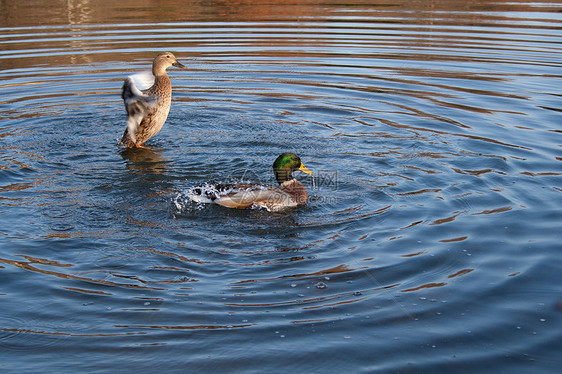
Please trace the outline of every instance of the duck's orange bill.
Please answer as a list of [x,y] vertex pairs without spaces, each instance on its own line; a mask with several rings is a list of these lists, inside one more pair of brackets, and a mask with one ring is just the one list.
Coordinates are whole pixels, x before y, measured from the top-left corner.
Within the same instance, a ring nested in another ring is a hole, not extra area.
[[299,170],[306,173],[310,175],[313,175],[313,172],[312,172],[308,169],[301,163],[299,169],[297,170]]

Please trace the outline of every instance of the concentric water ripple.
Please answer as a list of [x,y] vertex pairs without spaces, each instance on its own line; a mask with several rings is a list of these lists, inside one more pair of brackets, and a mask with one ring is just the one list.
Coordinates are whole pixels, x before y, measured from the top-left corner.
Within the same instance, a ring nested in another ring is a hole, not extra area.
[[[165,8],[126,3],[60,9],[49,18],[37,8],[25,19],[16,8],[6,6],[0,30],[0,111],[0,346],[7,355],[0,367],[12,372],[50,370],[59,372],[128,370],[134,362],[137,371],[152,372],[156,362],[166,371],[315,372],[456,372],[460,371],[553,372],[559,365],[560,286],[558,257],[561,195],[560,66],[560,6],[554,3],[480,2],[465,4],[395,3],[340,5],[306,1],[298,5],[171,3]],[[156,51],[172,50],[189,71],[169,69],[174,92],[171,114],[163,130],[147,143],[148,149],[125,151],[116,146],[125,126],[125,114],[119,94],[124,76],[149,68]],[[306,185],[310,198],[303,208],[279,213],[231,210],[190,200],[189,190],[207,183],[242,181],[275,184],[270,165],[284,151],[296,152],[315,176],[294,173]]]

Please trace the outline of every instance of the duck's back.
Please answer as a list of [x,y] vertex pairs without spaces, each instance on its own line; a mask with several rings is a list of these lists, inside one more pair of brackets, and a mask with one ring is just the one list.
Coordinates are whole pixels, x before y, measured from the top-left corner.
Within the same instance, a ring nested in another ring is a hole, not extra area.
[[223,195],[216,196],[214,202],[220,205],[231,208],[243,208],[253,207],[264,208],[270,211],[280,211],[289,208],[293,208],[303,204],[307,201],[308,196],[305,188],[297,179],[293,179],[282,184],[280,188],[269,186],[239,184],[233,185],[229,192]]

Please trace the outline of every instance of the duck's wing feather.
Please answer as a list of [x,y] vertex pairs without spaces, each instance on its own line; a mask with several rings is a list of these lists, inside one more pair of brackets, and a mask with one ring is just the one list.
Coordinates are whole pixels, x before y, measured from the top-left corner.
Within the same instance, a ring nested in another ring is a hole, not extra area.
[[144,72],[137,73],[129,76],[137,88],[143,92],[154,85],[155,79],[154,75],[151,72],[147,71],[142,71]]
[[285,208],[297,206],[296,202],[293,201],[290,195],[280,189],[273,187],[256,186],[249,187],[237,189],[225,195],[218,196],[213,202],[226,207],[244,209],[253,206],[264,207],[271,211],[281,207]]
[[[127,126],[129,136],[133,142],[136,142],[135,135],[141,122],[148,112],[157,105],[157,98],[154,96],[150,96],[143,93],[136,85],[132,76],[125,79],[122,90],[122,95],[127,113],[128,113]],[[140,74],[135,75],[139,76]]]

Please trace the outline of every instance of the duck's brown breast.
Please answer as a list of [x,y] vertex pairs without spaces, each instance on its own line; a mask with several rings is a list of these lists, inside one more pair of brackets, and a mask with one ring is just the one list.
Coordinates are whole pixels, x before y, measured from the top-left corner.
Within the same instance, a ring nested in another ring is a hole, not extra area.
[[303,184],[296,179],[292,179],[281,184],[281,189],[285,192],[290,195],[293,200],[299,205],[306,203],[308,199],[308,195],[306,189]]

